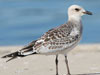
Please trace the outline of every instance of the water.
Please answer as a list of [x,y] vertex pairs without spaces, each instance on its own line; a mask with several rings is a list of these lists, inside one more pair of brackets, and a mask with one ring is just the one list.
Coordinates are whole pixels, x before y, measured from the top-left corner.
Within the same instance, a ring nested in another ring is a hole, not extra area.
[[100,1],[98,0],[0,0],[0,46],[5,45],[24,45],[38,38],[45,32],[50,29],[66,22],[67,20],[67,9],[70,5],[75,4],[81,5],[83,7],[88,10],[92,11],[94,15],[92,16],[83,16],[83,22],[84,26],[83,39],[82,38],[81,43],[100,43]]

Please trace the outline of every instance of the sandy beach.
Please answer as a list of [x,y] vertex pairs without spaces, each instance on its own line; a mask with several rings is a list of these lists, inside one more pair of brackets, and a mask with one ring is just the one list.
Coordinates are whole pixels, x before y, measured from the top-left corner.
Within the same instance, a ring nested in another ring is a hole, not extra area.
[[[55,75],[55,69],[56,71],[55,64],[55,56],[53,55],[48,56],[42,55],[30,55],[32,56],[28,56],[23,58],[18,58],[7,63],[6,62],[7,59],[2,59],[0,58],[0,75]],[[71,74],[81,74],[94,73],[98,73],[100,72],[100,44],[83,44],[78,46],[74,49],[68,53],[69,66],[70,68]],[[22,48],[22,46],[1,46],[0,49],[0,56],[1,58],[4,55],[9,53],[12,52],[16,51]],[[59,55],[59,75],[66,75],[67,73],[66,66],[64,61],[64,57],[63,55]],[[97,74],[99,75],[100,75],[100,74]]]

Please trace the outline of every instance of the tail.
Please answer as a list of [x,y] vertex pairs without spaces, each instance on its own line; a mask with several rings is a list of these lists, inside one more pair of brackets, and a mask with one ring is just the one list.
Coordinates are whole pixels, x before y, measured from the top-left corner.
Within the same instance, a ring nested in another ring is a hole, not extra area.
[[33,49],[33,47],[36,41],[31,42],[28,46],[26,46],[20,50],[6,55],[0,58],[11,58],[6,61],[7,62],[14,59],[18,57],[24,57],[29,55],[36,54],[36,53]]
[[10,54],[4,56],[1,58],[11,58],[6,61],[7,62],[14,59],[18,57],[24,57],[29,55],[36,54],[36,52],[29,52],[21,54],[21,52],[17,52],[19,51],[15,52],[14,52]]
[[6,61],[7,62],[18,57],[20,57],[18,56],[23,57],[25,56],[21,56],[19,54],[19,52],[16,52],[9,54],[2,57],[3,58],[11,58]]

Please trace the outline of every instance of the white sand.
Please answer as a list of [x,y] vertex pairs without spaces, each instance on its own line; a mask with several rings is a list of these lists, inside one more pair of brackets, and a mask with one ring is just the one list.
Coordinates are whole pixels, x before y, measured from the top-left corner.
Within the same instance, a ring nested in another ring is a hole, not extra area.
[[[55,57],[54,55],[50,56],[40,55],[32,55],[30,56],[26,56],[28,57],[18,59],[18,58],[7,63],[5,61],[8,59],[2,59],[0,58],[0,75],[55,75]],[[80,45],[75,48],[75,49],[68,53],[68,58],[69,62],[70,70],[72,74],[77,74],[92,73],[96,73],[100,72],[100,44],[94,44],[90,45]],[[8,53],[13,52],[22,48],[22,46],[2,46],[4,47],[0,47],[0,57],[4,55]],[[66,75],[67,71],[66,73],[66,66],[64,61],[64,57],[63,55],[59,55],[59,75]],[[100,75],[99,73],[98,75]]]

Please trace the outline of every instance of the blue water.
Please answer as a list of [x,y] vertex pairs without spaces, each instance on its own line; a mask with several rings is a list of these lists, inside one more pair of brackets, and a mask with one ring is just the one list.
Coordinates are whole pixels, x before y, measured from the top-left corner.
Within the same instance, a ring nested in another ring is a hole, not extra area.
[[38,38],[45,32],[50,29],[66,22],[67,20],[67,9],[70,5],[75,4],[81,5],[83,7],[88,10],[93,12],[93,16],[83,16],[82,18],[84,27],[83,36],[83,40],[82,38],[81,43],[100,43],[100,0],[0,0],[0,46],[5,45],[24,45]]

